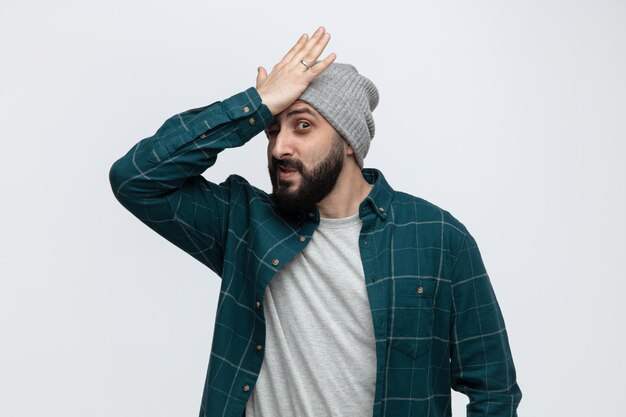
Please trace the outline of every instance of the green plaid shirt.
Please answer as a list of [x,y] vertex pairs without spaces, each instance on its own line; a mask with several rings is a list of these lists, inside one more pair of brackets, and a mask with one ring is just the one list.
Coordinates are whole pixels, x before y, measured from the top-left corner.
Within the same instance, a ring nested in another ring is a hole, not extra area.
[[[110,180],[115,197],[142,222],[207,266],[222,278],[212,347],[200,413],[201,417],[241,417],[256,382],[264,356],[265,332],[263,301],[265,288],[278,271],[308,244],[319,222],[319,212],[314,208],[293,215],[281,212],[266,193],[252,186],[243,178],[233,175],[220,184],[208,182],[201,174],[215,163],[218,153],[225,149],[241,146],[273,123],[274,118],[253,87],[222,101],[178,114],[167,120],[155,135],[140,141],[111,167]],[[373,417],[451,416],[451,388],[469,395],[468,416],[517,416],[516,409],[521,398],[503,318],[475,241],[464,226],[448,212],[422,199],[392,190],[379,170],[363,169],[363,175],[374,187],[358,208],[362,222],[359,244],[375,334],[377,363]]]

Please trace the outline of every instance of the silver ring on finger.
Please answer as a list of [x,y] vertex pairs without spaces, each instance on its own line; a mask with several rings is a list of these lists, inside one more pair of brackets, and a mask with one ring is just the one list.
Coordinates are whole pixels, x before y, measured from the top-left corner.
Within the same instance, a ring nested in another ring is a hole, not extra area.
[[309,64],[306,61],[302,60],[301,59],[300,63],[305,66],[308,71],[310,68]]

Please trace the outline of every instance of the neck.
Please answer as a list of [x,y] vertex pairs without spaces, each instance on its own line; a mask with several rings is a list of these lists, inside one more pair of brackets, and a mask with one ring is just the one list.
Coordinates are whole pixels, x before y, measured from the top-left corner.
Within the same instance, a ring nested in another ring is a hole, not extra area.
[[353,161],[347,160],[339,176],[336,184],[332,191],[322,200],[316,206],[320,213],[320,217],[333,218],[345,218],[358,212],[359,204],[366,198],[373,186],[365,180],[358,165]]

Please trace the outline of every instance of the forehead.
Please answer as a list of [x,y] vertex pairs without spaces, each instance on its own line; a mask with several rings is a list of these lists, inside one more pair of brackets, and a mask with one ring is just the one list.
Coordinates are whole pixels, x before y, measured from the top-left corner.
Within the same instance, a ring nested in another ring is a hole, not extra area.
[[319,120],[324,118],[316,109],[306,102],[298,99],[286,109],[274,117],[277,123],[284,120],[301,115],[308,115]]

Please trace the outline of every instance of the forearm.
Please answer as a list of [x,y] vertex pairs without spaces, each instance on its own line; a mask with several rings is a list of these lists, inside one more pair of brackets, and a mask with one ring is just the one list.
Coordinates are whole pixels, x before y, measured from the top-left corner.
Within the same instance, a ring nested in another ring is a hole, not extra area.
[[200,174],[214,164],[218,153],[227,148],[241,146],[272,123],[273,119],[267,107],[263,105],[255,89],[249,89],[226,100],[179,114],[167,120],[154,136],[141,140],[128,153],[113,164],[109,175],[113,192],[122,205],[145,224],[174,244],[219,274],[221,273],[223,250],[230,207],[230,187],[228,183],[218,184],[209,182]]
[[129,150],[127,154],[114,163],[110,170],[110,180],[115,196],[123,203],[129,199],[158,197],[181,187],[187,178],[199,175],[215,163],[218,153],[227,148],[241,146],[272,123],[273,118],[267,107],[261,104],[261,100],[254,88],[250,88],[223,101],[214,103],[206,107],[187,111],[176,115],[167,120],[158,130],[155,135],[140,141]]

